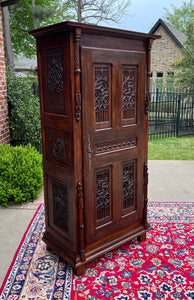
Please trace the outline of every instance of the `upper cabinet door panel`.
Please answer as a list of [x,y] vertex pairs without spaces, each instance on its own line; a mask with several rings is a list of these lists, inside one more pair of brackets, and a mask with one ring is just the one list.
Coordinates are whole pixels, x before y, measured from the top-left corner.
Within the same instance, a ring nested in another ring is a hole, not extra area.
[[[89,48],[82,47],[82,57],[88,57],[83,61],[87,62],[82,66],[87,75],[87,88],[83,89],[82,94],[83,108],[86,104],[84,99],[88,99],[92,113],[88,115],[87,120],[90,125],[92,130],[109,129],[119,128],[119,127],[138,124],[143,122],[144,116],[140,113],[138,113],[137,106],[144,105],[145,75],[145,52],[137,52],[117,50]],[[141,80],[141,86],[139,83]]]

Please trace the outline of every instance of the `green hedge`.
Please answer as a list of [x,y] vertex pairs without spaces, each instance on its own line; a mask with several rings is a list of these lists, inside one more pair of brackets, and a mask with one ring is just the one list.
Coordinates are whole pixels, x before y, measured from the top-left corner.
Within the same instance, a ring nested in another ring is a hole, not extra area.
[[24,146],[18,146],[14,147],[6,144],[7,145],[0,145],[0,205],[7,206],[11,203],[19,203],[28,202],[34,200],[38,195],[43,184],[42,155],[38,153],[38,151],[30,145]]
[[39,98],[34,96],[32,91],[33,81],[36,79],[32,77],[18,77],[14,75],[11,77],[7,76],[8,99],[9,109],[9,119],[11,139],[11,145],[15,146],[31,144],[33,146],[41,153],[41,135],[40,112],[40,107]]

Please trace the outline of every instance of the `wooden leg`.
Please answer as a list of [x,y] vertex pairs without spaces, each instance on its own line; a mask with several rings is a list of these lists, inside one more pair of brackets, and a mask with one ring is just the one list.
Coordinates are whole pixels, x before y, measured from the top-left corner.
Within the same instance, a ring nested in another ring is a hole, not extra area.
[[52,251],[52,249],[47,243],[46,245],[46,250],[48,251]]
[[73,271],[75,275],[79,276],[85,272],[85,264],[82,265],[76,268],[73,268]]
[[146,233],[143,234],[137,237],[137,240],[140,242],[142,242],[146,240]]

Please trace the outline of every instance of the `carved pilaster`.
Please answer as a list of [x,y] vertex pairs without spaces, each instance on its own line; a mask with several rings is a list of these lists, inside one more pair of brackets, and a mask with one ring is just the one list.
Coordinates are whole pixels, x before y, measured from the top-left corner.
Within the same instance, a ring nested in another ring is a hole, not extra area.
[[82,105],[81,98],[81,93],[76,93],[76,120],[79,121],[81,116],[81,109]]
[[149,111],[150,97],[150,85],[151,69],[151,51],[153,40],[151,39],[149,39],[146,44],[147,51],[146,64],[146,87],[145,104],[145,111],[146,115],[147,115]]
[[84,238],[84,210],[83,195],[82,186],[81,182],[78,182],[77,185],[77,196],[78,200],[79,220],[78,226],[79,234],[79,254],[82,262],[86,261],[85,260],[85,255]]
[[81,100],[81,96],[80,79],[80,75],[81,71],[80,66],[80,43],[81,29],[77,27],[74,33],[74,54],[75,78],[75,117],[77,121],[79,121],[81,117],[81,107],[82,105]]
[[144,165],[144,228],[147,229],[148,229],[149,225],[147,221],[147,208],[148,200],[147,196],[148,190],[148,167],[146,162]]

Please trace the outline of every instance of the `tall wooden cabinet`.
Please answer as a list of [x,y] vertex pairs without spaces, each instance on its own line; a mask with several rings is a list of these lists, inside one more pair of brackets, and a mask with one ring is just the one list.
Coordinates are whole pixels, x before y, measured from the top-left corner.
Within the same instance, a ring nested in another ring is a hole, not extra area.
[[40,90],[43,151],[46,224],[46,230],[43,238],[48,246],[73,265],[75,274],[81,274],[84,270],[87,262],[135,237],[144,240],[149,227],[147,220],[147,187],[148,183],[147,162],[149,87],[150,67],[150,54],[152,42],[157,36],[109,28],[70,22],[66,22],[31,31],[31,34],[36,38],[38,59],[39,86]]

